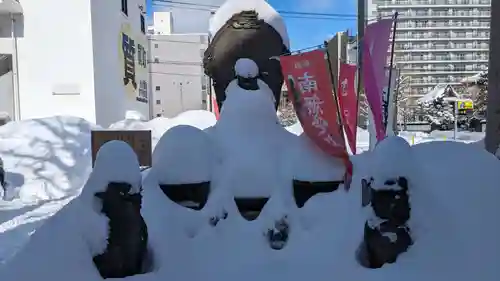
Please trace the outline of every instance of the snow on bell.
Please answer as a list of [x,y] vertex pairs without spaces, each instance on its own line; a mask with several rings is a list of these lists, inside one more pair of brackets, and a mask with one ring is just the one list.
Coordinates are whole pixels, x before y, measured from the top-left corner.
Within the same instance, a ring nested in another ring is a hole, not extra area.
[[[284,22],[280,15],[264,0],[250,0],[242,1],[228,0],[215,13],[210,21],[210,32],[213,39],[205,52],[203,61],[205,72],[213,81],[217,104],[221,109],[226,97],[226,89],[235,76],[234,65],[241,58],[247,58],[255,61],[260,71],[260,77],[271,89],[276,100],[280,99],[283,78],[279,61],[271,58],[278,57],[289,52],[289,38]],[[275,101],[275,110],[278,105]]]

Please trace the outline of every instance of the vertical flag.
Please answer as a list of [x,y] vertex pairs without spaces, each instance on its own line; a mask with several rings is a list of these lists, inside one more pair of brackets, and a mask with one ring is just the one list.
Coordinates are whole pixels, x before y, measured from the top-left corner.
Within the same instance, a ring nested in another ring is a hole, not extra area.
[[366,97],[372,113],[376,132],[377,140],[381,140],[385,137],[384,118],[382,110],[382,94],[384,86],[387,80],[385,75],[386,71],[385,67],[387,63],[388,51],[390,44],[390,36],[394,21],[393,19],[384,19],[367,26],[363,40],[363,75]]
[[320,50],[316,50],[296,55],[285,56],[280,59],[282,69],[286,84],[289,90],[290,100],[293,101],[295,110],[306,135],[321,149],[326,153],[334,157],[342,159],[346,167],[346,182],[351,180],[352,172],[352,165],[347,152],[343,134],[338,117],[338,108],[336,103],[333,98],[333,88],[328,70],[324,51]]
[[212,98],[212,102],[213,112],[215,114],[216,120],[218,120],[220,116],[219,108],[218,105],[216,97],[217,96],[213,94],[211,98]]
[[357,105],[357,100],[355,88],[357,66],[348,64],[341,63],[340,65],[338,93],[340,110],[341,113],[344,130],[347,137],[348,143],[353,154],[356,154],[356,145],[357,123],[358,110]]

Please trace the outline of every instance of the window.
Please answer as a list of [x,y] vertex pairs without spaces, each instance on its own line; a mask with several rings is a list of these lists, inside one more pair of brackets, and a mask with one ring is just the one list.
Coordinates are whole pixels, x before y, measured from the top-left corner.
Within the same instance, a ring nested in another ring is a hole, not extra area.
[[161,104],[161,100],[156,100],[156,104],[159,105]]
[[160,91],[160,86],[156,86],[155,89],[156,91]]
[[154,59],[154,63],[159,63],[159,58],[155,57]]
[[143,14],[141,14],[140,17],[140,23],[141,31],[144,35],[146,33],[145,20],[145,18]]
[[122,13],[128,16],[128,0],[121,0],[121,9]]
[[161,117],[162,115],[163,114],[160,113],[156,114],[156,117]]
[[154,48],[158,48],[158,44],[154,44]]

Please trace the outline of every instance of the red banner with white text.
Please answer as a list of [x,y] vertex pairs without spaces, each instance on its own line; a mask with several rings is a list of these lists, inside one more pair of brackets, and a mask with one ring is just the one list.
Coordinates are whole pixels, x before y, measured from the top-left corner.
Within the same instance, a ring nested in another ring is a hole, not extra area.
[[339,71],[339,87],[338,91],[339,105],[341,110],[342,120],[345,133],[347,137],[348,143],[353,154],[356,154],[356,141],[358,108],[355,84],[356,86],[356,78],[357,66],[348,64],[341,63]]
[[322,150],[329,155],[343,160],[346,167],[346,188],[348,188],[352,174],[352,167],[346,147],[338,116],[338,109],[333,94],[333,88],[331,78],[328,69],[324,51],[320,50],[317,50],[295,55],[285,56],[280,58],[283,75],[288,89],[289,97],[293,102],[295,110],[306,135]]

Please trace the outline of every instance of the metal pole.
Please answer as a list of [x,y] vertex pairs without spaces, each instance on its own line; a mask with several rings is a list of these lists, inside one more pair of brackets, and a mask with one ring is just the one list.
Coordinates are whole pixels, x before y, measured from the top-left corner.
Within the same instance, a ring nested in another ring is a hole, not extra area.
[[184,112],[184,105],[183,90],[183,84],[184,83],[180,82],[180,96],[181,108],[181,112]]
[[358,0],[357,15],[357,61],[358,70],[357,73],[357,100],[358,116],[360,111],[359,109],[361,93],[362,91],[362,84],[363,54],[363,43],[364,33],[366,25],[366,10],[365,8],[366,0]]
[[[206,85],[208,92],[209,106],[209,110],[210,112],[214,112],[213,96],[212,85],[212,78],[208,76],[208,85]],[[208,34],[208,40],[207,49],[209,48],[212,40],[212,35],[209,31]],[[211,18],[214,16],[215,12],[216,11],[211,11],[210,14],[211,14]]]
[[337,94],[337,89],[335,89],[334,82],[334,76],[335,74],[333,72],[329,54],[328,49],[328,43],[326,40],[324,43],[327,63],[330,74],[331,84],[332,84],[333,94],[337,110],[337,118],[339,125],[340,134],[342,137],[346,146],[348,145],[344,136],[344,130],[343,121],[342,115],[340,111],[340,107],[339,100]]
[[454,140],[458,139],[457,138],[458,130],[458,100],[455,100],[454,103]]
[[391,92],[391,85],[393,70],[394,61],[395,41],[397,25],[397,22],[398,12],[395,12],[394,17],[393,29],[392,34],[391,53],[390,57],[389,72],[388,79],[387,98],[386,96],[387,105],[384,114],[384,123],[386,126],[386,130],[387,132],[388,118],[388,112],[392,93]]
[[11,18],[11,34],[13,42],[12,66],[12,71],[14,102],[14,120],[18,122],[21,118],[20,109],[20,102],[19,81],[19,76],[18,72],[19,68],[18,59],[18,46],[16,30],[15,31],[16,25],[16,20],[14,14],[10,14]]
[[491,0],[490,32],[489,55],[488,80],[487,109],[487,118],[485,142],[485,146],[486,150],[494,154],[496,153],[500,140],[500,0]]
[[398,130],[398,119],[399,103],[401,83],[402,82],[401,75],[401,70],[399,67],[398,72],[398,81],[397,86],[395,90],[394,97],[394,117],[395,119],[393,124],[393,128],[394,132],[397,132]]

